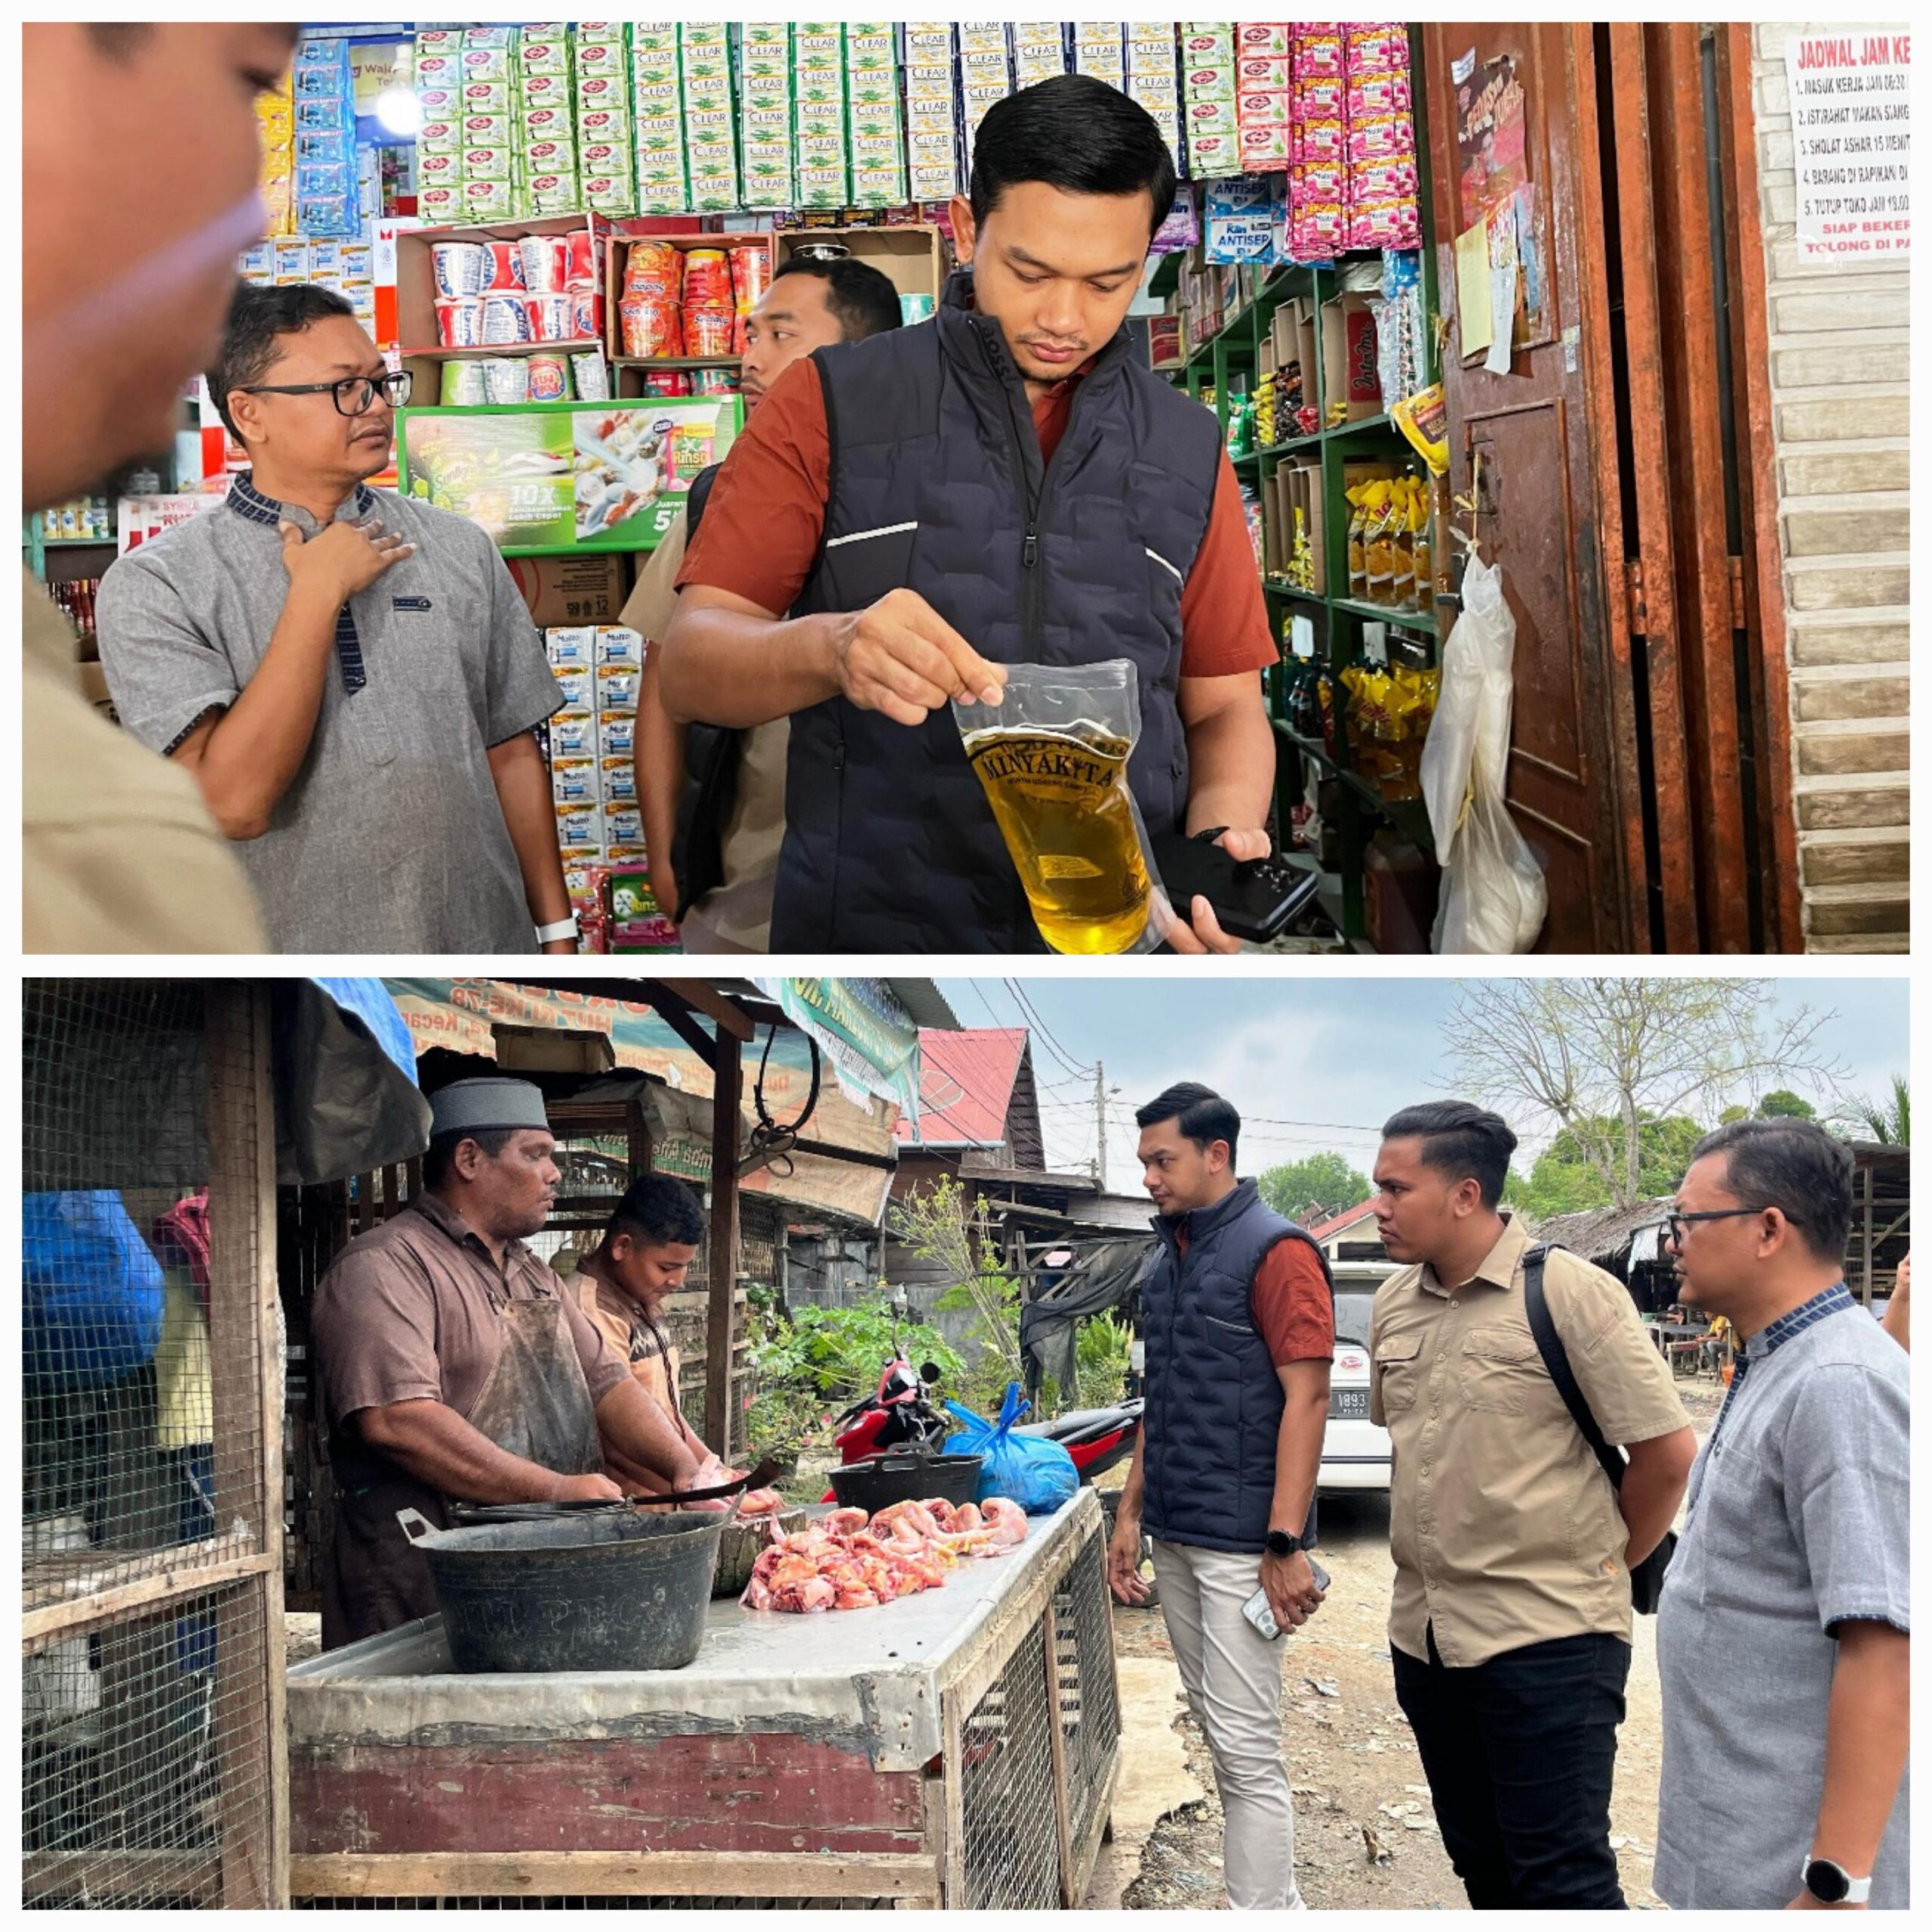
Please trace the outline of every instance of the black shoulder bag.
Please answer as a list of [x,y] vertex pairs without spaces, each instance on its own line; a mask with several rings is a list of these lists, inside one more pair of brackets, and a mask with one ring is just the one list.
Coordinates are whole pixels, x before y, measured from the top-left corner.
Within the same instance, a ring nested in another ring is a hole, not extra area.
[[[671,857],[678,892],[680,917],[724,881],[723,832],[736,801],[744,732],[694,722],[685,730],[685,774],[677,811]],[[685,507],[687,544],[695,537],[720,465],[713,465],[698,473],[688,493]]]
[[[1549,1310],[1543,1287],[1543,1272],[1548,1248],[1540,1243],[1529,1248],[1524,1257],[1526,1313],[1545,1367],[1575,1423],[1615,1490],[1620,1490],[1627,1467],[1626,1457],[1606,1441],[1572,1373],[1564,1347]],[[1678,1540],[1674,1531],[1667,1531],[1657,1547],[1630,1572],[1632,1606],[1639,1614],[1654,1615],[1657,1612],[1663,1583]]]

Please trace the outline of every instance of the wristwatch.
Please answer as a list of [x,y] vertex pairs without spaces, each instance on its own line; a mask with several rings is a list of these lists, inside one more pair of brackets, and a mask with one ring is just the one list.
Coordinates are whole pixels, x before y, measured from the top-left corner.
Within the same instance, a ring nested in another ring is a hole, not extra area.
[[1267,1554],[1278,1558],[1284,1558],[1302,1551],[1309,1546],[1300,1536],[1282,1530],[1272,1528],[1266,1533],[1266,1548]]
[[1801,1868],[1802,1884],[1811,1897],[1827,1905],[1862,1905],[1868,1903],[1872,1883],[1870,1875],[1855,1879],[1841,1866],[1830,1859],[1807,1856]]

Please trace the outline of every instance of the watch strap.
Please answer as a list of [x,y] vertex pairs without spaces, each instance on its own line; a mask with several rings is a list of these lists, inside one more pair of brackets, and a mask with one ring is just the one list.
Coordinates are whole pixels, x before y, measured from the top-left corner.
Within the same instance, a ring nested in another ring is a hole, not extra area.
[[575,938],[580,936],[580,929],[576,914],[573,912],[564,918],[536,928],[536,937],[540,944],[568,938]]
[[[1801,1866],[1801,1884],[1810,1895],[1828,1904],[1863,1905],[1868,1903],[1872,1881],[1871,1875],[1856,1878],[1835,1861],[1807,1853]],[[1810,1874],[1814,1866],[1824,1865],[1837,1872],[1844,1881],[1847,1888],[1842,1898],[1826,1900],[1811,1887]]]

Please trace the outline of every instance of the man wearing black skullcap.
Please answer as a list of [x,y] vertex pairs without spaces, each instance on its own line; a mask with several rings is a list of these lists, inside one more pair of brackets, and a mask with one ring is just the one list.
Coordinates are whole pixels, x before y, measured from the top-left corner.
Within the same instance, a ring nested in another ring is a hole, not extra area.
[[530,1082],[493,1077],[458,1081],[432,1096],[432,1138],[423,1161],[423,1191],[403,1212],[349,1244],[321,1281],[312,1312],[312,1337],[340,1498],[322,1586],[324,1646],[330,1649],[435,1612],[426,1564],[401,1531],[397,1512],[412,1507],[441,1527],[449,1500],[479,1503],[619,1499],[620,1478],[645,1472],[681,1492],[724,1479],[715,1457],[700,1462],[551,1269],[523,1244],[546,1222],[560,1180],[540,1091]]

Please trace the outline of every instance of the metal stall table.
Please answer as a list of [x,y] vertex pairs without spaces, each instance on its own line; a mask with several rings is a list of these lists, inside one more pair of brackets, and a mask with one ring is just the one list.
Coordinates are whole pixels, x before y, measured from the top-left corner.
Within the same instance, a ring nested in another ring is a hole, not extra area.
[[528,1900],[1052,1908],[1080,1903],[1107,1826],[1118,1763],[1120,1724],[1099,1499],[1085,1488],[1004,1558],[962,1561],[940,1588],[872,1610],[790,1616],[714,1603],[700,1657],[681,1672],[463,1676],[453,1672],[439,1618],[426,1619],[295,1666],[288,1677],[293,1900],[306,1904]]

